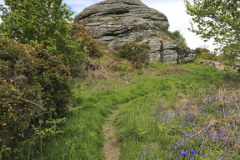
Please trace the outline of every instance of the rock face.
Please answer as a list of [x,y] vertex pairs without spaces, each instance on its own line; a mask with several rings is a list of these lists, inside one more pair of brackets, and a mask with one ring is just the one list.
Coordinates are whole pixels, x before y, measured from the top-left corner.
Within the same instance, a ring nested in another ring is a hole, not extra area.
[[200,65],[201,64],[205,63],[212,67],[213,67],[219,70],[224,70],[225,65],[224,65],[219,62],[215,61],[203,60],[199,60]]
[[[149,53],[150,57],[150,61],[163,59],[164,62],[174,63],[172,64],[179,63],[189,61],[189,56],[193,51],[187,50],[179,52],[179,48],[176,43],[169,36],[167,40],[166,37],[162,37],[161,35],[165,35],[167,34],[152,24],[157,23],[161,26],[169,27],[168,19],[164,14],[154,9],[150,8],[144,4],[139,0],[107,0],[96,4],[84,9],[81,13],[77,14],[74,19],[74,23],[78,23],[83,20],[87,20],[89,23],[84,24],[85,28],[89,30],[89,35],[95,39],[102,41],[112,47],[123,45],[126,41],[131,42],[147,43],[147,40],[152,50]],[[161,40],[163,44],[161,49]]]
[[232,68],[232,71],[230,72],[236,73],[238,73],[236,72],[240,73],[240,64],[237,63],[236,62]]

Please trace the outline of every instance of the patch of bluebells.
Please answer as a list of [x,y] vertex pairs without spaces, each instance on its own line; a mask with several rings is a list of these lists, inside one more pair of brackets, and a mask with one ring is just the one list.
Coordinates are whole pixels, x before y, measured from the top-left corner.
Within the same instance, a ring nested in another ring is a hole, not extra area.
[[231,83],[232,82],[233,83],[238,83],[237,86],[238,84],[238,87],[234,87],[237,85],[236,84],[234,85],[230,84],[230,87],[239,88],[239,85],[238,81],[239,83],[240,76],[238,73],[229,72],[225,71],[225,74],[223,71],[223,73],[219,75],[220,77],[220,75],[223,76],[224,80],[226,80],[227,83]]
[[[198,132],[197,135],[198,138],[194,139],[195,141],[195,145],[197,149],[191,148],[188,147],[190,147],[187,141],[191,142],[190,135],[191,130],[190,129],[189,133],[183,131],[183,135],[178,143],[177,141],[175,145],[170,146],[176,150],[179,150],[179,157],[175,157],[175,159],[173,160],[179,160],[178,158],[184,158],[190,155],[190,159],[192,160],[200,151],[201,150],[206,150],[211,151],[211,149],[200,149],[209,146],[204,146],[205,141],[204,143],[205,138],[203,138],[205,134],[206,139],[211,139],[209,140],[210,142],[213,137],[213,135],[207,135],[206,133],[201,136]],[[205,97],[207,105],[202,101],[203,106],[199,106],[199,113],[197,114],[204,114],[203,116],[205,119],[206,115],[204,112],[209,112],[213,111],[218,109],[217,115],[219,114],[223,116],[222,118],[227,116],[227,115],[229,111],[227,113],[227,105],[230,106],[229,109],[236,109],[235,113],[238,113],[238,109],[236,108],[236,104],[234,104],[234,98],[230,104],[224,102],[224,106],[220,106],[219,108],[215,107],[213,110],[212,108],[217,100],[216,101],[217,97],[221,97],[224,98],[223,96],[219,95],[213,95],[215,94],[207,95],[206,93]],[[196,116],[193,114],[188,112],[183,121],[182,115],[180,115],[183,109],[179,110],[179,108],[176,112],[175,117],[181,117],[178,128],[182,128],[185,126],[180,124],[184,124],[184,121],[188,121],[187,125],[188,127],[193,126],[195,126]],[[156,118],[160,121],[166,121],[168,118],[169,113],[168,111],[165,115],[161,113],[157,114],[157,112],[155,112],[155,114]],[[139,158],[144,159],[149,157],[150,155],[153,159],[153,157],[152,153],[147,154],[151,147],[147,147],[149,148],[145,152],[141,151]],[[221,130],[219,130],[219,137],[214,140],[215,144],[218,143],[219,138],[221,138],[226,137],[224,136],[228,135]],[[158,111],[163,110],[163,107],[161,103],[161,105],[156,107]],[[187,106],[184,110],[188,109],[192,109],[191,108],[190,104],[186,104]],[[204,128],[207,132],[208,134],[211,128],[210,125],[208,128]],[[236,126],[236,124],[232,126],[228,126],[229,130]],[[227,149],[226,145],[225,150],[226,148],[228,153],[231,153],[231,149]],[[224,153],[221,157],[225,160],[226,156]],[[227,142],[227,138],[224,142],[228,144],[231,142]],[[197,146],[196,141],[201,144],[201,145]],[[201,157],[205,155],[203,152],[200,156]],[[237,137],[238,136],[234,136],[234,142]],[[184,138],[185,142],[181,141],[182,138]],[[225,98],[226,102],[230,98]],[[156,154],[155,158],[158,158],[158,155]],[[217,160],[221,160],[219,156]],[[192,137],[193,138],[195,137],[195,133]],[[206,105],[211,106],[207,108]],[[238,103],[239,101],[239,97],[237,101]],[[229,122],[233,124],[233,121]],[[183,149],[184,148],[182,147],[187,148],[189,149]],[[136,118],[136,115],[133,116]],[[236,115],[239,117],[240,115]],[[196,130],[193,132],[197,132]],[[168,124],[171,125],[172,123]],[[138,110],[141,111],[141,109]],[[151,113],[148,114],[151,115]],[[200,127],[197,128],[200,129]],[[128,119],[128,114],[127,117]]]
[[[151,152],[147,152],[152,149],[151,148],[150,145],[147,150],[146,149],[144,153],[143,150],[140,154],[139,158],[144,159],[145,159],[146,156],[146,158],[153,157],[153,154]],[[157,154],[156,153],[156,158],[159,158]],[[135,158],[135,160],[137,160],[139,159]],[[136,157],[136,153],[135,156]],[[169,157],[169,156],[168,155],[168,157]]]

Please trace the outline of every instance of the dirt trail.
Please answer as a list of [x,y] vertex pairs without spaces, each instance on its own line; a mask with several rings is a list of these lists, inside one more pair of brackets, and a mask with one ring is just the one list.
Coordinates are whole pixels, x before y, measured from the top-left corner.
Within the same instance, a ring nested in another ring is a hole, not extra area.
[[[119,160],[120,149],[117,144],[116,142],[117,140],[115,136],[114,137],[115,132],[113,124],[113,122],[119,110],[115,110],[114,109],[113,114],[112,113],[106,123],[105,125],[104,123],[103,130],[105,134],[105,139],[107,139],[107,141],[104,146],[104,153],[106,157],[106,160]],[[110,139],[107,137],[111,136]]]

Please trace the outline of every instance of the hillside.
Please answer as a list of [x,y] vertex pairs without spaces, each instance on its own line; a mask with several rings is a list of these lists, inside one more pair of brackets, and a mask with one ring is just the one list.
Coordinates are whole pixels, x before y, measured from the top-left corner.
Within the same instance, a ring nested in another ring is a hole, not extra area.
[[[219,159],[225,158],[230,159],[238,159],[237,144],[239,135],[238,130],[239,126],[238,109],[239,90],[238,83],[238,76],[225,71],[220,71],[207,65],[197,65],[193,63],[170,65],[161,64],[156,62],[151,67],[143,69],[135,70],[127,60],[116,59],[113,54],[99,59],[91,59],[101,66],[101,70],[91,71],[87,70],[87,76],[84,80],[78,79],[73,80],[73,87],[76,92],[79,104],[82,108],[75,111],[67,118],[66,124],[59,129],[65,133],[58,136],[56,141],[51,141],[45,140],[43,150],[45,159],[90,159],[118,159],[122,160],[143,159],[178,159],[181,157],[186,157],[190,158],[189,151],[194,159],[198,159],[201,157]],[[232,67],[229,66],[225,68],[230,71]],[[107,54],[107,48],[105,50]]]

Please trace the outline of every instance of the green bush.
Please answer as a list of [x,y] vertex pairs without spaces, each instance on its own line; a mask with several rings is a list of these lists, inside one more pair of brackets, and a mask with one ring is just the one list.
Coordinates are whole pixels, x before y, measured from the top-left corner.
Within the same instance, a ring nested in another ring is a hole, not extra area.
[[[34,49],[29,45],[23,45],[8,38],[2,37],[0,40],[0,149],[4,146],[10,147],[13,151],[13,148],[19,146],[18,141],[25,140],[30,140],[37,139],[34,135],[34,130],[33,125],[36,128],[40,127],[39,120],[42,120],[46,126],[42,127],[42,129],[47,127],[46,122],[52,118],[61,118],[64,114],[68,113],[69,100],[74,100],[72,94],[74,94],[71,90],[70,84],[71,76],[68,68],[59,61],[61,57],[52,56],[47,51],[42,49],[42,45],[36,45]],[[6,152],[5,154],[5,158],[16,159],[12,157],[14,153],[12,150],[10,153]]]
[[168,30],[169,26],[165,26],[160,24],[161,23],[154,22],[153,25],[163,31],[167,34],[174,40],[176,40],[186,45],[187,45],[186,42],[186,40],[180,32],[181,31],[176,30],[178,31],[171,32]]
[[194,52],[197,56],[198,57],[200,57],[201,53],[201,49],[203,48],[199,48],[199,47],[195,49]]
[[148,65],[147,64],[149,63],[150,59],[149,53],[150,49],[151,49],[149,44],[140,44],[136,42],[125,42],[124,45],[120,46],[113,47],[115,48],[113,49],[118,50],[118,55],[120,58],[124,58],[132,62],[135,66],[138,69],[143,67],[142,64]]
[[163,31],[167,33],[168,31],[169,26],[165,25],[161,25],[160,23],[154,22],[153,25]]
[[80,21],[78,25],[78,23],[73,23],[70,31],[70,35],[73,41],[75,42],[80,38],[82,39],[80,47],[77,49],[81,51],[85,48],[83,47],[86,46],[86,47],[89,52],[89,57],[95,58],[94,57],[98,58],[103,57],[106,53],[100,49],[100,45],[104,43],[100,41],[98,41],[89,36],[89,31],[83,26],[87,23],[88,23],[85,19],[85,21]]
[[211,52],[207,49],[203,48],[204,49],[197,49],[198,53],[200,52],[200,59],[209,60],[217,60],[217,56],[215,54],[209,53]]
[[175,30],[177,31],[171,32],[169,31],[168,33],[171,38],[180,42],[186,45],[187,45],[186,40],[180,32],[181,31]]
[[181,33],[179,31],[175,31],[175,32],[170,33],[170,37],[175,40],[178,39],[178,35]]
[[[183,36],[179,31],[176,31],[173,33],[178,35],[177,36],[178,41],[186,45],[187,45],[186,40]],[[176,32],[177,33],[175,33],[175,32]]]

